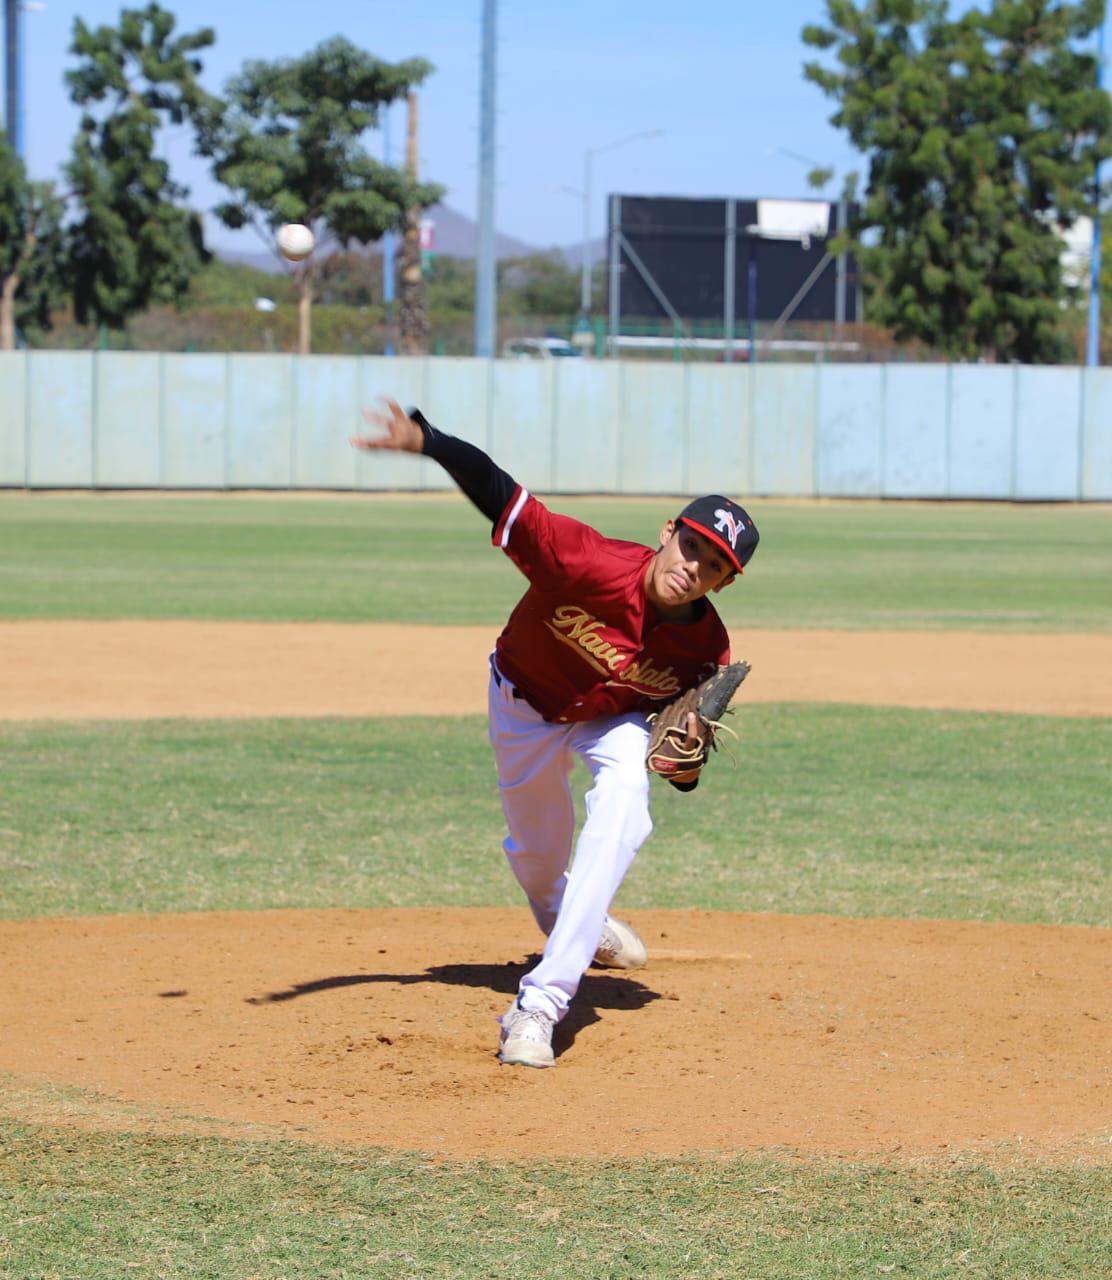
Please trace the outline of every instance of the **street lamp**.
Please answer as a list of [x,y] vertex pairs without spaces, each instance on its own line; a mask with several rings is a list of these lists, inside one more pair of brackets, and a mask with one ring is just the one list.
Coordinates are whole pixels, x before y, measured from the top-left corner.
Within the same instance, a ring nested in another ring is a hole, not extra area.
[[587,149],[584,154],[583,217],[583,235],[581,277],[581,319],[586,320],[591,311],[590,210],[592,187],[592,169],[594,157],[640,140],[646,140],[661,137],[666,131],[661,128],[636,133],[597,147]]

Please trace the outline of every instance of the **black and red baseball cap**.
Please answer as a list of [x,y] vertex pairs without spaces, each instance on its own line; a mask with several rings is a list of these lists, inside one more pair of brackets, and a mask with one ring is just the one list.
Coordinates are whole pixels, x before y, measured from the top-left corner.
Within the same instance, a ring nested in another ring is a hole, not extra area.
[[676,518],[676,523],[682,523],[695,530],[720,547],[739,574],[757,549],[759,534],[751,518],[740,505],[721,495],[707,495],[691,501]]

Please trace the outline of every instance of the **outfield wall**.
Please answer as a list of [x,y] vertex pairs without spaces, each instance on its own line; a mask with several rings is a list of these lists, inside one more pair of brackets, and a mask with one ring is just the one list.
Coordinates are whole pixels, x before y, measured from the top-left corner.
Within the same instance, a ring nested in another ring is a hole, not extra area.
[[0,486],[38,488],[441,489],[452,484],[436,464],[405,457],[356,454],[347,440],[360,425],[359,409],[383,394],[423,408],[432,421],[486,449],[507,470],[537,491],[634,493],[720,491],[739,495],[1112,500],[1112,368],[887,364],[708,365],[606,361],[511,362],[480,359],[84,352],[0,352]]

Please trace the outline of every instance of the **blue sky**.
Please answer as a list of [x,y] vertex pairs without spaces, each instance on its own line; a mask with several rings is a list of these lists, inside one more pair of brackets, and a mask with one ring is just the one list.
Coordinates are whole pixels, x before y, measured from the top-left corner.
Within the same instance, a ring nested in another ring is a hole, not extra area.
[[[801,28],[825,15],[824,0],[699,0],[685,4],[668,0],[499,0],[497,229],[536,246],[571,245],[582,238],[583,201],[562,188],[582,189],[585,151],[644,131],[665,130],[661,137],[634,142],[594,158],[592,233],[603,233],[605,192],[790,197],[808,195],[807,164],[780,152],[781,147],[844,170],[864,167],[843,137],[827,123],[833,104],[803,78]],[[338,33],[387,60],[423,55],[437,67],[421,93],[421,176],[447,186],[446,201],[470,217],[476,216],[481,0],[412,0],[407,4],[334,0],[328,5],[228,0],[160,1],[178,16],[181,31],[212,25],[218,39],[205,56],[205,85],[216,92],[246,59],[293,57]],[[25,153],[33,177],[54,177],[68,150],[77,117],[62,82],[74,16],[94,25],[117,19],[120,0],[47,0],[46,10],[25,13]],[[180,134],[168,139],[164,150],[195,206],[207,210],[222,194]],[[391,137],[395,161],[404,142],[403,111],[393,109]],[[256,247],[209,222],[211,243]],[[382,155],[382,135],[368,135],[369,148]]]

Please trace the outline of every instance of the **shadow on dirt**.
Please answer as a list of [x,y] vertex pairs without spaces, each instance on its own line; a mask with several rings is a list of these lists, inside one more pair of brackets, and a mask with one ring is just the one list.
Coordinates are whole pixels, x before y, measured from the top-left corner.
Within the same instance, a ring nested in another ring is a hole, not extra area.
[[[520,962],[434,965],[419,973],[392,973],[336,975],[295,984],[283,990],[245,998],[247,1004],[261,1006],[285,1002],[328,991],[363,985],[386,984],[402,986],[429,983],[485,989],[511,997],[516,994],[521,976],[539,962],[540,955],[533,955]],[[631,1010],[641,1008],[661,998],[660,994],[632,977],[605,975],[588,972],[583,978],[571,1008],[556,1030],[553,1041],[557,1054],[570,1047],[580,1031],[600,1020],[598,1010]]]

